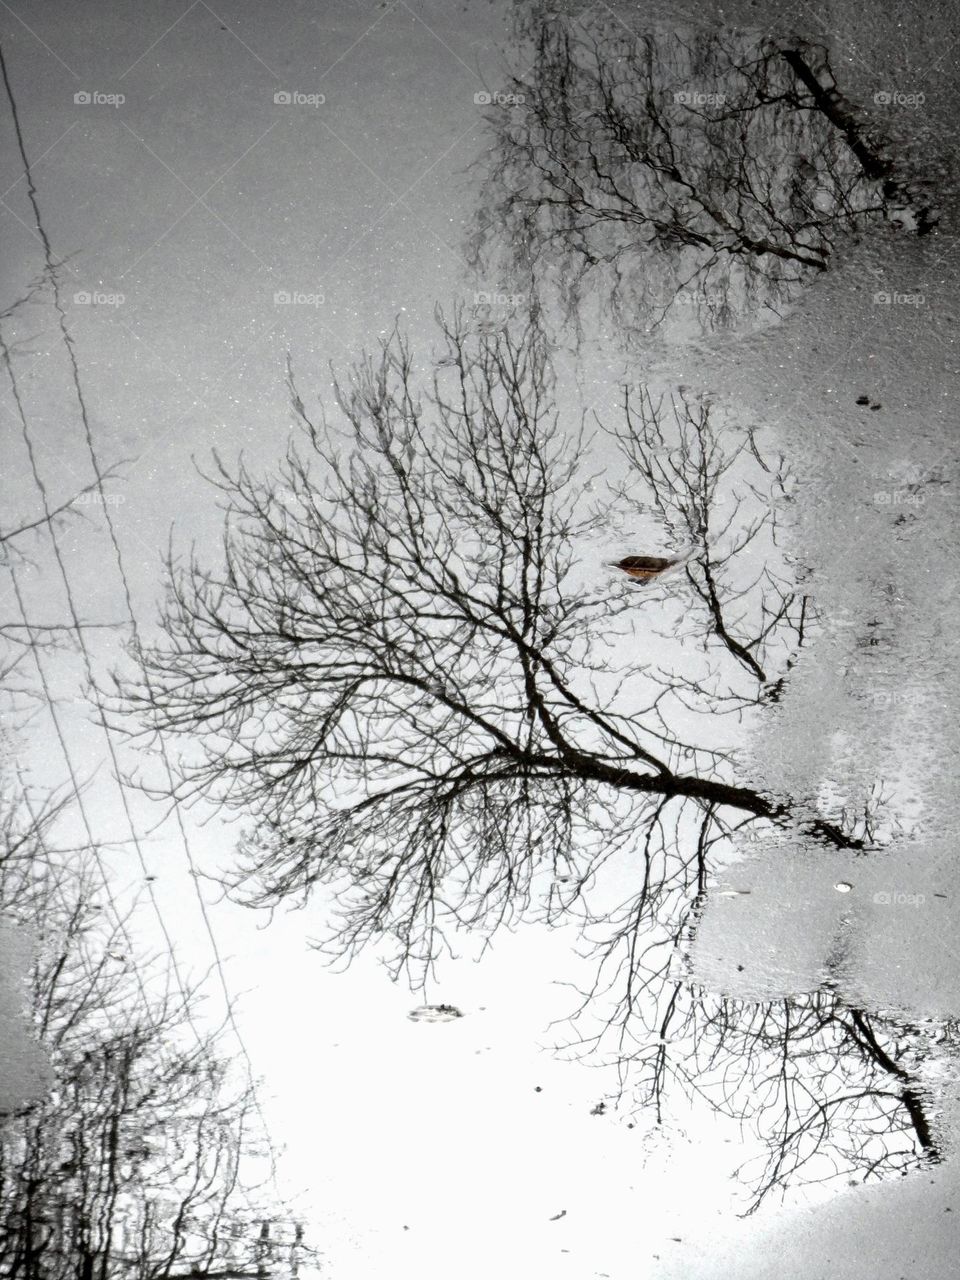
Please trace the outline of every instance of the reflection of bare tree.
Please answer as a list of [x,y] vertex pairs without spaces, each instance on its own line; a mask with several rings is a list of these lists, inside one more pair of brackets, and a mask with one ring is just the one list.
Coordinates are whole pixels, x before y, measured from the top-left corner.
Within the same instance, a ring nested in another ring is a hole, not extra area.
[[[724,326],[746,311],[775,310],[802,285],[825,269],[840,237],[894,206],[916,203],[874,133],[837,87],[823,48],[795,41],[789,48],[747,36],[708,31],[636,35],[605,9],[592,9],[581,19],[559,19],[538,9],[520,22],[523,74],[509,86],[520,105],[490,109],[492,154],[473,248],[486,273],[542,299],[546,287],[562,300],[567,320],[577,323],[588,291],[599,292],[620,328],[654,327],[685,303],[711,328]],[[925,231],[934,215],[927,208],[915,211]]]
[[[588,443],[561,432],[539,328],[471,336],[458,316],[442,325],[443,346],[428,384],[417,380],[409,347],[396,335],[336,387],[340,420],[313,422],[291,382],[304,433],[274,481],[220,466],[217,479],[228,509],[224,567],[172,564],[165,641],[143,653],[151,683],[124,685],[127,701],[158,728],[202,736],[203,754],[184,763],[180,795],[207,792],[252,818],[231,884],[249,903],[271,906],[331,885],[339,914],[326,946],[345,959],[373,939],[394,943],[397,966],[422,972],[456,928],[491,931],[523,914],[578,921],[596,962],[596,985],[583,996],[592,1016],[610,1014],[600,1047],[633,1074],[642,1100],[657,1106],[670,1079],[693,1088],[712,1062],[732,1082],[739,1057],[743,1087],[772,1059],[778,1018],[781,1054],[805,1056],[794,1005],[770,1006],[765,1015],[690,990],[674,965],[725,855],[744,831],[791,829],[782,856],[810,839],[860,851],[872,839],[869,821],[818,812],[804,797],[771,797],[739,776],[736,723],[775,698],[815,619],[776,547],[791,477],[753,432],[719,427],[712,407],[685,394],[655,400],[645,388],[626,388],[617,422],[602,425],[621,451],[626,476],[608,504],[586,506],[579,485]],[[583,542],[606,531],[613,516],[641,510],[683,560],[658,580],[638,585],[611,572],[586,586],[576,568]],[[818,1033],[834,1039],[834,1076],[856,1079],[870,1043],[836,1001]],[[849,1144],[869,1146],[850,1101],[825,1107],[830,1129],[818,1147],[849,1169]],[[757,1184],[777,1186],[813,1167],[805,1152],[816,1123],[812,1117],[779,1138],[782,1159]],[[875,1078],[888,1078],[889,1136],[896,1133],[910,1094],[874,1051]],[[607,870],[628,868],[630,895],[613,897]],[[759,1084],[742,1107],[774,1136],[773,1111],[754,1111]]]
[[[769,1194],[802,1183],[882,1176],[940,1158],[924,1092],[901,1060],[921,1040],[919,1030],[848,1007],[832,992],[830,980],[812,996],[760,1004],[724,998],[693,985],[676,968],[710,891],[712,872],[745,837],[760,833],[756,823],[707,807],[694,824],[688,815],[658,816],[644,831],[644,877],[634,893],[602,916],[585,912],[584,937],[596,962],[596,977],[571,1022],[576,1029],[602,1022],[594,1035],[580,1030],[569,1048],[613,1057],[619,1068],[621,1088],[661,1121],[672,1085],[703,1099],[763,1139],[769,1155],[741,1172],[751,1191],[750,1212]],[[712,678],[691,679],[673,669],[660,676],[664,692],[682,690],[685,705],[701,712],[740,714],[752,705],[778,701],[787,674],[816,619],[806,597],[772,567],[782,510],[789,509],[792,484],[783,459],[770,457],[753,432],[718,430],[709,406],[686,395],[653,400],[646,388],[626,388],[620,425],[612,430],[631,469],[618,498],[654,515],[672,542],[689,547],[685,574],[701,609],[688,611],[682,629],[719,661]],[[878,791],[863,814],[845,813],[842,828],[872,846],[883,796]]]
[[[757,823],[707,806],[694,822],[691,814],[659,812],[643,831],[643,877],[629,897],[601,914],[584,908],[584,937],[596,962],[596,978],[571,1023],[577,1029],[601,1021],[597,1035],[580,1030],[571,1047],[612,1057],[618,1064],[622,1090],[661,1119],[675,1087],[742,1121],[745,1130],[761,1137],[769,1155],[740,1171],[751,1191],[750,1212],[769,1194],[803,1183],[884,1176],[939,1157],[926,1096],[903,1061],[921,1037],[919,1030],[846,1007],[825,982],[823,990],[808,997],[759,1004],[729,999],[694,986],[676,968],[710,890],[712,873],[746,834],[758,834]],[[688,609],[678,632],[703,651],[711,673],[690,678],[674,665],[659,676],[664,695],[681,692],[685,706],[713,718],[777,699],[817,617],[774,556],[783,512],[789,512],[793,483],[782,457],[774,457],[752,430],[721,430],[709,405],[684,393],[655,399],[642,387],[625,387],[619,424],[609,430],[629,467],[617,494],[620,504],[654,517],[671,544],[688,548],[684,570],[698,608]],[[843,829],[872,845],[882,798],[878,792],[864,814],[844,814]]]
[[238,1082],[217,1032],[194,1033],[194,997],[173,990],[156,966],[135,967],[123,921],[110,923],[91,857],[75,849],[60,854],[51,849],[52,813],[28,817],[22,802],[5,828],[5,843],[0,855],[0,910],[33,929],[40,941],[31,989],[34,1023],[52,1059],[55,1086],[43,1102],[4,1120],[0,1135],[0,1271],[27,1280],[91,1280],[102,1277],[166,1280],[192,1275],[268,1277],[277,1258],[272,1242],[260,1239],[261,1223],[275,1217],[269,1191],[251,1182],[251,1163],[259,1147],[250,1085]]
[[[290,451],[278,484],[222,469],[218,480],[230,505],[223,571],[197,562],[173,570],[166,643],[144,652],[152,684],[128,687],[129,700],[156,725],[181,733],[202,729],[205,757],[188,766],[181,794],[201,787],[255,818],[238,878],[255,902],[269,905],[329,883],[337,888],[341,919],[334,946],[347,952],[384,932],[396,939],[401,962],[427,962],[448,926],[493,927],[528,906],[542,876],[582,887],[614,853],[644,832],[655,845],[664,826],[728,809],[742,820],[797,821],[810,838],[859,847],[829,816],[800,811],[792,798],[773,799],[737,777],[732,745],[715,743],[717,694],[732,708],[748,698],[736,645],[776,666],[776,633],[796,627],[797,607],[770,603],[769,581],[737,588],[737,618],[726,621],[703,682],[703,634],[673,636],[672,683],[649,655],[620,667],[604,651],[616,638],[635,647],[654,587],[604,581],[585,588],[574,576],[580,539],[605,529],[606,510],[584,510],[577,480],[585,445],[560,435],[541,343],[534,330],[471,338],[456,321],[443,327],[445,347],[430,387],[418,385],[409,349],[396,339],[338,390],[344,434],[305,422],[306,452]],[[703,539],[688,569],[698,592],[727,597],[729,560]],[[650,877],[650,915],[655,918],[664,877]],[[703,609],[703,631],[719,636],[714,613]],[[705,713],[699,737],[691,730],[693,704]]]
[[636,1040],[631,1059],[621,1064],[631,1074],[632,1092],[639,1105],[653,1104],[659,1117],[673,1087],[740,1121],[745,1134],[759,1137],[767,1151],[743,1165],[739,1173],[750,1192],[747,1213],[753,1212],[768,1196],[800,1185],[871,1180],[907,1171],[942,1158],[930,1116],[931,1099],[920,1083],[916,1068],[925,1053],[924,1029],[848,1007],[829,991],[762,1004],[730,999],[676,982],[661,1007],[661,1021],[654,1036]]
[[[711,888],[711,869],[721,862],[723,841],[737,837],[718,816],[705,814],[697,832],[664,829],[647,833],[644,855],[648,872],[640,889],[605,915],[585,919],[584,938],[595,962],[595,978],[572,1015],[565,1053],[614,1061],[619,1071],[620,1093],[636,1111],[651,1111],[658,1125],[668,1118],[677,1091],[741,1122],[745,1136],[759,1138],[767,1153],[744,1164],[739,1175],[749,1191],[748,1214],[768,1196],[795,1186],[870,1179],[906,1172],[941,1158],[930,1095],[921,1082],[924,1059],[942,1057],[945,1045],[928,1041],[929,1029],[850,1007],[833,991],[830,979],[810,995],[763,1002],[725,997],[692,983],[682,958]],[[957,1027],[942,1029],[956,1056]]]
[[[777,700],[785,678],[771,673],[788,671],[804,641],[808,620],[808,601],[774,565],[780,511],[790,500],[790,479],[783,458],[768,459],[762,456],[754,430],[722,431],[715,426],[710,405],[681,392],[667,404],[664,395],[655,401],[646,387],[624,388],[622,424],[610,430],[628,467],[629,482],[618,491],[625,506],[649,510],[672,543],[689,547],[685,574],[702,609],[686,618],[687,633],[723,649],[748,677],[747,694],[725,695],[721,687],[711,687],[712,711],[753,704],[756,700],[755,681],[759,681],[767,698]],[[707,684],[702,678],[688,682],[692,698]],[[721,682],[729,687],[733,680],[726,672]],[[683,675],[671,674],[673,681],[684,681]]]

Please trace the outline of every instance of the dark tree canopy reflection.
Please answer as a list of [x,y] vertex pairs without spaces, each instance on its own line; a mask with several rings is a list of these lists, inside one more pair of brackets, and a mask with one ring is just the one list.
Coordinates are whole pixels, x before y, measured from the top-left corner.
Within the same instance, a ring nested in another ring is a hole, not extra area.
[[579,327],[595,293],[619,332],[629,334],[695,318],[709,330],[774,313],[825,270],[840,240],[881,216],[910,217],[920,230],[928,230],[936,216],[897,171],[884,138],[839,90],[824,48],[796,39],[788,43],[713,30],[635,32],[606,6],[590,7],[581,18],[562,18],[536,5],[519,19],[517,77],[509,86],[512,105],[493,105],[488,112],[492,158],[478,162],[486,175],[474,243],[475,260],[486,278],[528,293],[548,316],[558,299],[567,320]]
[[10,793],[3,796],[7,821],[0,856],[0,913],[32,929],[39,945],[31,976],[31,1004],[36,1033],[52,1059],[53,1087],[40,1102],[0,1121],[0,1272],[24,1280],[168,1280],[199,1275],[267,1278],[277,1266],[309,1255],[270,1186],[270,1162],[250,1083],[238,1076],[231,1051],[221,1032],[198,1030],[196,993],[179,988],[171,973],[130,953],[126,922],[111,915],[92,851],[55,849],[55,808],[31,816],[30,806]]
[[[912,1024],[891,1014],[882,1016],[849,1006],[828,988],[789,999],[759,1002],[723,997],[677,977],[663,983],[656,999],[637,982],[635,995],[628,981],[608,1023],[597,1032],[567,1041],[566,1053],[604,1053],[618,1064],[622,1095],[633,1114],[649,1107],[659,1122],[670,1114],[678,1092],[740,1122],[745,1139],[759,1139],[763,1153],[745,1162],[737,1173],[747,1192],[747,1214],[756,1210],[766,1198],[796,1187],[835,1183],[840,1186],[903,1173],[942,1160],[933,1092],[921,1082],[923,1063],[946,1052],[955,1057],[960,1041],[955,1023]],[[573,1027],[596,1022],[594,1002],[611,994],[599,985],[589,992]]]
[[[665,633],[667,659],[622,663],[606,653],[644,626],[653,587],[606,579],[586,588],[577,578],[577,548],[635,500],[627,494],[585,509],[577,477],[587,465],[586,444],[561,434],[540,339],[533,327],[489,337],[470,334],[459,318],[446,325],[431,385],[420,385],[409,348],[397,336],[338,388],[339,427],[306,425],[276,481],[222,468],[218,480],[229,507],[224,562],[172,564],[165,642],[142,652],[150,680],[126,684],[127,700],[157,728],[179,733],[203,726],[202,754],[186,767],[180,795],[202,789],[256,818],[244,847],[247,869],[237,880],[263,906],[330,884],[344,887],[338,948],[350,949],[384,932],[395,938],[402,963],[428,964],[447,924],[493,928],[529,902],[539,872],[587,879],[617,845],[647,831],[658,845],[667,821],[682,811],[698,822],[728,808],[747,820],[799,825],[805,838],[857,850],[863,839],[799,797],[769,797],[738,772],[734,752],[717,744],[717,710],[735,715],[776,692],[776,679],[803,640],[804,600],[773,568],[745,577],[736,571],[739,557],[762,538],[774,538],[780,477],[766,462],[753,462],[749,435],[727,448],[711,430],[709,408],[684,399],[655,405],[646,394],[626,398],[623,420],[612,434],[637,491],[661,484],[663,536],[690,538],[691,554],[681,583],[693,602],[681,627]],[[747,515],[746,493],[762,481],[771,499],[759,516]],[[731,492],[721,508],[715,491],[722,484]],[[666,453],[651,457],[653,433]]]

